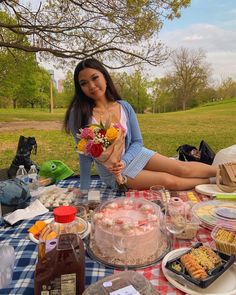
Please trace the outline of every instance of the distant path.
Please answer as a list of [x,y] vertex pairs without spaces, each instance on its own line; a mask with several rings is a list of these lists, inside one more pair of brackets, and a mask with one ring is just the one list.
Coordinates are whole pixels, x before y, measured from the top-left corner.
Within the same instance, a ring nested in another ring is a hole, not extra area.
[[17,122],[0,122],[0,132],[11,131],[23,129],[27,129],[44,130],[61,130],[62,128],[62,122],[58,121],[19,121]]

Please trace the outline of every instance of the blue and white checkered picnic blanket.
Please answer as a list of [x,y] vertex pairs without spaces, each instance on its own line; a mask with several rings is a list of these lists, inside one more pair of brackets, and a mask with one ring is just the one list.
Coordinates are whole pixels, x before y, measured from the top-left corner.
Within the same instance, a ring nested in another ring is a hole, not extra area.
[[[13,294],[22,295],[34,295],[34,274],[37,257],[37,245],[29,239],[27,230],[35,223],[35,221],[40,219],[44,220],[52,217],[52,213],[48,213],[29,220],[24,221],[18,225],[11,227],[5,227],[1,226],[0,231],[0,246],[10,244],[15,248],[16,258],[12,281],[6,288],[0,289],[0,294],[13,295]],[[114,270],[106,267],[93,260],[86,254],[86,286],[87,286],[108,275],[113,274]],[[122,196],[123,194],[119,192],[113,191],[110,189],[96,177],[93,177],[91,185],[91,189],[99,189],[102,201],[112,198]],[[79,178],[70,178],[72,179],[65,180],[58,183],[58,186],[63,187],[79,187]]]

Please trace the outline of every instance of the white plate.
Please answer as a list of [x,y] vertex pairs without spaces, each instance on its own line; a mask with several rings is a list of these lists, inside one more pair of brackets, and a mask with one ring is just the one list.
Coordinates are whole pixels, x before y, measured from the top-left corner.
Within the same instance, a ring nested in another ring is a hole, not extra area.
[[[85,232],[84,232],[80,235],[81,239],[83,239],[88,236],[91,230],[91,225],[88,221],[87,224],[87,228]],[[30,240],[37,244],[39,244],[39,240],[35,238],[33,234],[31,233],[28,234]],[[47,223],[48,224],[49,223],[54,219],[52,218],[46,220],[44,220],[46,224]],[[84,221],[85,222],[84,220],[78,217],[76,217]]]
[[174,250],[167,254],[164,258],[162,262],[162,271],[166,278],[173,286],[189,295],[198,295],[202,294],[207,295],[235,295],[236,293],[236,265],[234,264],[227,270],[214,282],[207,288],[201,289],[203,288],[194,287],[194,289],[186,285],[183,285],[178,282],[170,275],[170,271],[168,271],[165,267],[165,265],[167,261],[179,256],[183,253],[189,249],[190,248],[181,248]]
[[236,195],[236,191],[233,193],[228,193],[224,192],[218,188],[219,187],[215,184],[200,184],[202,185],[197,185],[195,188],[195,190],[199,193],[204,194],[210,196],[215,196],[217,194],[232,195]]

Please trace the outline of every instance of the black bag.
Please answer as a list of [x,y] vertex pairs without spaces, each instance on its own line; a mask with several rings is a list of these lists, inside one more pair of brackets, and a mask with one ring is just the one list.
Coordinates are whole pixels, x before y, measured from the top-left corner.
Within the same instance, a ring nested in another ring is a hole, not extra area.
[[179,160],[184,161],[195,161],[205,163],[211,165],[214,159],[215,155],[215,153],[210,147],[204,140],[202,140],[199,146],[199,148],[198,150],[195,146],[187,145],[189,144],[182,145],[178,147],[177,151],[179,155]]
[[16,154],[8,171],[8,177],[10,178],[14,178],[18,169],[20,165],[24,165],[25,168],[27,172],[30,170],[30,166],[34,164],[37,168],[37,166],[30,158],[32,151],[36,156],[37,152],[37,144],[35,138],[36,137],[28,137],[20,136],[18,143],[17,151]]

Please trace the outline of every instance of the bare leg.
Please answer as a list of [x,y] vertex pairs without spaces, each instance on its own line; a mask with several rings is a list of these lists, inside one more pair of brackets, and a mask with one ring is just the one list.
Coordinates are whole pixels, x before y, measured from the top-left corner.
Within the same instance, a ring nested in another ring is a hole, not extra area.
[[196,185],[209,183],[209,179],[207,178],[185,178],[172,175],[168,173],[162,172],[158,172],[146,170],[142,170],[134,179],[130,178],[128,178],[128,180],[127,184],[129,188],[134,189],[140,190],[149,189],[150,187],[151,186],[159,184],[164,186],[166,189],[173,190],[186,190],[194,188]]
[[157,153],[152,157],[144,168],[146,170],[154,171],[159,172],[165,172],[179,177],[190,178],[208,178],[216,176],[217,169],[216,166],[213,166],[198,162],[181,162],[183,161],[174,160],[164,156]]

